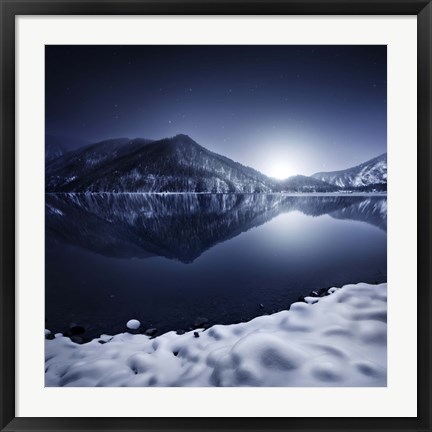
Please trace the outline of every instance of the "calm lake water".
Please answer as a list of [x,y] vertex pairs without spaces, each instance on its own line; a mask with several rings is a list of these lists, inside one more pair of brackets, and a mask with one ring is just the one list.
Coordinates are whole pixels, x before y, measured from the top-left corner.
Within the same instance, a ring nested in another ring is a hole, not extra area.
[[233,323],[287,308],[300,297],[321,288],[359,282],[378,283],[386,281],[387,263],[386,233],[387,201],[386,196],[319,196],[191,194],[173,195],[129,194],[46,194],[46,327],[55,332],[65,332],[72,322],[85,327],[84,338],[98,337],[102,333],[113,334],[126,331],[125,323],[132,318],[140,319],[145,329],[155,327],[161,332],[192,328],[197,317],[206,317],[210,323]]

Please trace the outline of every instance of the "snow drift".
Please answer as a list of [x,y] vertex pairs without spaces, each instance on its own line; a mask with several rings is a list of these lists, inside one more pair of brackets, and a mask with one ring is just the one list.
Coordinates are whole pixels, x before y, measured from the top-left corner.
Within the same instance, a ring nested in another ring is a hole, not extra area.
[[59,334],[52,340],[46,340],[46,386],[253,386],[387,386],[387,284],[373,285],[359,283],[329,290],[331,295],[319,298],[307,296],[306,303],[294,303],[289,310],[266,316],[262,316],[245,323],[229,325],[216,325],[205,331],[201,330],[180,335],[170,332],[153,339],[147,336],[125,333],[112,336],[105,335],[86,344],[79,345]]

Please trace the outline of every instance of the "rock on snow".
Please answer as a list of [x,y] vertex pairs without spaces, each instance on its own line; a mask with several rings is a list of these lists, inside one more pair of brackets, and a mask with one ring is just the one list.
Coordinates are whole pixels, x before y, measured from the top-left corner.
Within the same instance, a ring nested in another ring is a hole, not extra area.
[[141,325],[140,321],[139,321],[135,319],[130,319],[126,324],[126,326],[128,329],[135,330],[139,329]]
[[[46,340],[46,386],[266,386],[387,386],[387,284],[373,285],[361,283],[356,285],[347,285],[340,289],[331,289],[331,295],[320,298],[316,304],[294,303],[289,310],[257,318],[245,323],[229,325],[216,325],[205,331],[199,331],[199,338],[194,337],[194,332],[178,335],[173,331],[153,339],[145,335],[119,334],[112,337],[104,336],[82,345],[75,344],[69,338],[58,335],[52,340]],[[99,340],[108,341],[102,344]]]

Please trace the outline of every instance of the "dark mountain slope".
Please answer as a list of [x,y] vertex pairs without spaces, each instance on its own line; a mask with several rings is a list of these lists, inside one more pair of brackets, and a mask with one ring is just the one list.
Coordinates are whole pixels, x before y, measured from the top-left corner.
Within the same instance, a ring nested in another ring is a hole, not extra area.
[[178,135],[174,137],[152,142],[141,140],[134,140],[130,142],[106,142],[91,146],[81,152],[77,150],[68,160],[58,159],[55,164],[47,165],[47,191],[54,192],[215,192],[271,192],[274,181],[254,170],[208,150],[198,144],[186,135]]

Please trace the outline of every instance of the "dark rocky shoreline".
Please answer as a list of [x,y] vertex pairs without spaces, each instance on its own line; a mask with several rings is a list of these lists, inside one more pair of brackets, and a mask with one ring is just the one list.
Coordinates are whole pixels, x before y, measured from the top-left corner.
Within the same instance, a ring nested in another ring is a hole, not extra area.
[[[147,328],[141,325],[137,330],[125,328],[125,332],[132,334],[141,334],[149,336],[152,339],[162,335],[170,331],[175,331],[177,335],[182,335],[189,331],[200,329],[206,330],[220,323],[211,323],[207,317],[199,316],[194,321],[192,325],[186,329],[175,329],[161,332],[160,330],[154,327]],[[66,337],[69,337],[74,343],[81,344],[87,343],[95,339],[99,339],[99,343],[106,343],[106,341],[98,338],[99,337],[92,338],[85,335],[86,331],[85,326],[71,323],[68,328],[64,332],[60,332]],[[297,301],[308,303],[305,299],[309,297],[316,298],[327,296],[330,294],[329,290],[333,287],[331,286],[317,290],[314,290],[304,296],[300,296]],[[285,310],[289,310],[291,305],[286,308],[277,309],[273,309],[269,312],[264,312],[259,316],[270,315]],[[55,337],[54,333],[50,332],[45,335],[45,339],[50,340],[54,339]],[[230,324],[237,324],[249,321],[257,317],[252,318],[243,320],[236,320]],[[261,302],[258,307],[263,310],[265,309],[265,305]]]

